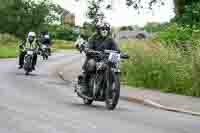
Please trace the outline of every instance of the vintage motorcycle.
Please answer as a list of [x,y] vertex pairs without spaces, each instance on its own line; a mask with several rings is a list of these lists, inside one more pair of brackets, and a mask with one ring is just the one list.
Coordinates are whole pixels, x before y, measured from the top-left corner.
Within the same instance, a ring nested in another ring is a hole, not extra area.
[[40,49],[40,53],[39,53],[43,58],[43,60],[48,60],[49,54],[50,56],[49,52],[49,48],[46,44],[42,44]]
[[104,52],[90,50],[86,52],[83,50],[86,54],[88,56],[95,60],[96,64],[94,69],[89,71],[88,82],[88,93],[84,94],[82,90],[81,84],[83,77],[81,76],[78,77],[78,81],[75,85],[75,91],[79,97],[83,99],[84,104],[91,105],[93,101],[101,101],[106,103],[106,105],[107,109],[112,110],[115,108],[118,103],[118,102],[120,95],[120,71],[119,64],[121,59],[127,59],[129,58],[127,54],[123,54],[117,51],[107,50],[102,51]]
[[26,49],[26,51],[27,51],[25,56],[24,59],[24,66],[23,66],[25,73],[25,75],[29,75],[29,73],[33,71],[33,65],[32,67],[33,62],[32,64],[33,61],[34,51],[33,49]]

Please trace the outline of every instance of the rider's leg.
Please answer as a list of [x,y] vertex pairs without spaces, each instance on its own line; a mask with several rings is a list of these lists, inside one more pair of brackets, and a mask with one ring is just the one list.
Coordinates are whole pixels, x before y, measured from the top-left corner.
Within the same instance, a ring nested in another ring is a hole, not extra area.
[[33,58],[32,67],[33,65],[33,70],[35,70],[35,68],[37,61],[37,54],[34,54]]
[[81,88],[82,92],[82,93],[86,94],[88,91],[88,87],[87,76],[88,78],[87,70],[87,66],[86,68],[89,59],[88,58],[87,56],[82,67],[82,73],[83,74],[79,75],[78,80],[79,85],[80,83],[82,90]]
[[24,59],[26,52],[22,52],[22,50],[19,55],[19,69],[21,69],[23,67],[24,63]]
[[89,89],[88,91],[89,85],[88,87],[89,83],[89,73],[93,71],[94,71],[96,66],[95,67],[96,63],[95,60],[90,58],[86,58],[86,59],[83,65],[82,80],[80,81],[82,81],[81,85],[82,83],[83,92],[87,94],[88,94],[88,93]]

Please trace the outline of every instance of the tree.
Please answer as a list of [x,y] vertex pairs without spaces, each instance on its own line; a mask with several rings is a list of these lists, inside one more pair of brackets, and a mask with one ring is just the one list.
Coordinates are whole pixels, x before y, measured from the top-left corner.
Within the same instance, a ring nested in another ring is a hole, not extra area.
[[51,34],[51,37],[54,39],[66,40],[75,41],[78,36],[79,32],[75,31],[78,29],[79,29],[79,27],[73,26],[70,24],[61,25],[57,25],[53,24],[55,25],[48,25],[48,30]]
[[[138,10],[149,8],[150,9],[154,8],[154,6],[161,6],[165,4],[165,0],[148,0],[149,1],[147,2],[146,2],[147,0],[129,0],[125,0],[128,7],[132,7]],[[185,10],[185,6],[187,5],[191,5],[193,3],[199,2],[199,0],[172,0],[174,1],[175,9],[176,16],[180,17],[181,16],[184,14]],[[94,1],[99,4],[95,4],[98,6],[97,10],[98,8],[99,10],[99,6],[100,4],[98,3],[102,3],[106,0],[92,0]],[[110,3],[108,6],[107,4],[108,9],[110,9],[112,5]],[[146,3],[144,3],[145,1]],[[90,11],[90,8],[89,9]]]
[[[200,22],[199,20],[199,16],[200,12],[199,11],[200,7],[199,5],[200,1],[198,0],[173,0],[175,8],[176,20],[178,19],[181,20],[182,23],[186,23],[192,25],[195,23]],[[126,0],[127,2],[127,6],[132,6],[136,9],[142,9],[144,8],[144,4],[141,3],[145,0]],[[151,0],[146,4],[148,5],[151,10],[153,6],[154,5],[163,5],[165,4],[164,0]]]
[[48,0],[44,0],[39,2],[36,2],[32,0],[7,0],[3,2],[2,1],[0,8],[0,19],[1,17],[0,26],[0,32],[6,32],[12,34],[14,34],[19,37],[24,37],[25,33],[26,33],[31,30],[36,31],[40,31],[46,28],[48,24],[49,24],[58,19],[57,15],[58,13],[59,15],[61,7],[52,3]]
[[[182,24],[190,25],[192,29],[193,27],[193,25],[199,25],[200,21],[200,1],[196,0],[185,0],[184,3],[182,1],[182,6],[180,3],[176,3],[177,10],[175,19],[173,20],[177,22],[178,22]],[[178,1],[180,0],[176,0]]]
[[92,23],[85,22],[83,25],[83,27],[81,29],[81,34],[84,35],[84,38],[87,39],[91,36],[93,36],[91,35],[95,32],[96,28],[95,30],[95,25]]
[[101,8],[102,8],[102,6],[103,0],[91,0],[93,1],[89,1],[88,13],[87,14],[88,18],[91,20],[94,25],[98,25],[97,24],[102,22],[105,17],[103,12]]
[[[104,20],[105,16],[102,10],[103,9],[112,9],[112,4],[112,0],[111,1],[111,3],[107,3],[109,4],[107,5],[102,4],[105,3],[105,0],[92,0],[90,1],[89,2],[88,11],[87,15],[88,17],[91,21],[91,23],[95,24],[95,25],[102,22]],[[147,8],[151,10],[153,6],[160,5],[164,5],[164,0],[150,0],[146,3],[144,3],[144,0],[125,0],[128,7],[132,7],[136,9],[137,10],[142,10]]]

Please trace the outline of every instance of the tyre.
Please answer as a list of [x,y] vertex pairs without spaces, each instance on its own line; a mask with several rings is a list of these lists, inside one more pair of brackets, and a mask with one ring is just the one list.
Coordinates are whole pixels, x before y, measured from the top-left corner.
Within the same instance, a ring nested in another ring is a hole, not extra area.
[[87,105],[91,105],[93,101],[94,100],[84,99],[83,100],[84,104]]
[[25,74],[27,77],[29,75],[29,71],[26,71]]
[[46,60],[48,60],[48,55],[46,55]]
[[42,58],[43,56],[43,60],[47,60],[48,58],[48,57],[47,53],[43,53]]
[[106,97],[105,104],[106,102],[106,107],[108,110],[112,110],[115,109],[118,103],[120,95],[120,84],[119,75],[114,73],[115,72],[108,72],[106,75],[107,79],[107,83],[106,92],[105,91],[106,95]]
[[32,64],[31,66],[32,62],[31,60],[32,60],[31,56],[27,56],[25,60],[24,66],[25,74],[25,75],[29,75],[29,73],[32,69]]
[[48,56],[51,56],[51,52],[50,47],[48,51]]

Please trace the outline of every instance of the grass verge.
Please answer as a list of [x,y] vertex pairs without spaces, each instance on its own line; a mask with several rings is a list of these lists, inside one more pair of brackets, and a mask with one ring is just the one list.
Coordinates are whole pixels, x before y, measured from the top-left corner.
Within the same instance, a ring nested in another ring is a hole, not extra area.
[[12,58],[16,57],[18,52],[17,53],[18,49],[18,48],[16,44],[11,45],[13,46],[1,46],[0,44],[0,58]]
[[18,45],[20,42],[20,40],[15,37],[8,34],[0,34],[0,58],[13,58],[17,56],[18,50]]
[[53,48],[54,50],[59,49],[74,49],[75,47],[74,46],[74,42],[72,41],[58,40],[54,40],[53,43]]
[[[5,38],[2,39],[1,37],[0,44],[0,58],[12,58],[17,57],[18,53],[18,47],[20,43],[21,42],[17,39],[13,39],[13,36],[12,39],[8,39],[10,38],[8,36],[5,40]],[[52,50],[54,51],[62,49],[74,49],[73,43],[75,42],[71,41],[57,40],[56,40],[55,41],[54,39],[53,44]]]
[[159,43],[152,40],[123,40],[121,43],[121,48],[125,51],[130,55],[130,59],[122,63],[122,79],[123,83],[130,86],[147,88],[153,89],[157,89],[165,92],[169,92],[181,94],[185,95],[200,96],[200,82],[198,82],[200,70],[199,56],[200,50],[196,49],[196,50],[184,52],[179,49],[172,47],[165,47]]

